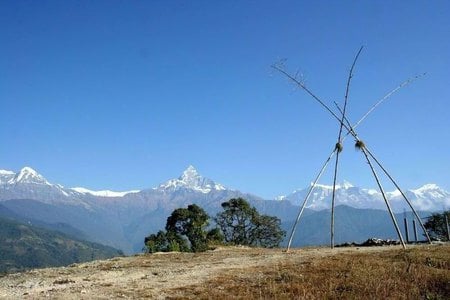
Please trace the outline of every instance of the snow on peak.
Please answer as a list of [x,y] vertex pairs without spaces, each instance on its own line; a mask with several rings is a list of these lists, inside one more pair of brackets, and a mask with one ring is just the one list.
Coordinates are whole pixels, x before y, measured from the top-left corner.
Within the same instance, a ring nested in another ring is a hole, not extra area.
[[15,173],[11,171],[5,170],[0,170],[0,184],[2,184],[6,183],[14,177]]
[[225,190],[224,186],[213,181],[207,178],[202,177],[194,167],[191,164],[182,174],[178,179],[172,179],[160,185],[157,189],[166,190],[177,190],[181,188],[190,189],[199,192],[204,193],[208,193],[214,190]]
[[398,197],[399,197],[403,194],[400,192],[401,191],[397,189],[391,192],[388,192],[386,193],[389,198]]
[[50,184],[43,176],[38,173],[33,169],[29,167],[25,167],[21,169],[19,173],[15,174],[16,175],[7,182],[10,184],[24,183],[43,184],[50,185]]
[[346,189],[354,187],[355,186],[351,183],[345,180],[340,184],[340,187],[344,188],[345,189]]
[[[337,183],[336,185],[336,189],[348,189],[354,187],[354,185],[349,182],[345,180],[341,183]],[[333,185],[325,185],[316,183],[315,187],[317,188],[321,188],[327,190],[331,190],[333,189]],[[313,184],[313,182],[311,182],[310,185],[311,187]]]
[[182,174],[179,178],[179,180],[184,182],[189,185],[196,185],[202,178],[195,168],[191,165],[182,173]]
[[72,190],[82,194],[90,194],[94,196],[107,197],[123,197],[128,194],[133,193],[138,193],[141,191],[139,190],[135,190],[122,192],[118,192],[107,190],[98,191],[94,191],[81,187],[70,188]]
[[[337,205],[343,204],[357,208],[365,208],[386,209],[384,201],[381,192],[374,189],[355,187],[346,181],[336,186],[336,201]],[[440,210],[444,207],[450,207],[450,193],[444,190],[435,184],[427,184],[415,190],[403,190],[403,193],[417,210],[432,211]],[[306,207],[317,210],[329,208],[331,204],[333,186],[317,184],[315,189],[310,194]],[[386,192],[387,200],[389,200],[394,211],[398,212],[404,209],[410,209],[401,192],[398,189],[390,192]],[[297,190],[282,198],[297,205],[302,203],[309,192],[312,183],[308,188]]]
[[279,196],[275,197],[275,200],[278,201],[282,201],[286,199],[286,196],[284,195]]
[[438,185],[434,184],[426,184],[421,187],[415,190],[412,190],[412,191],[420,193],[421,192],[423,192],[431,190],[436,190],[440,189]]
[[438,185],[434,184],[425,184],[425,185],[417,189],[410,191],[412,192],[418,197],[423,198],[427,198],[431,197],[436,198],[445,198],[450,197],[449,193],[441,189]]
[[0,175],[15,175],[15,173],[11,171],[7,170],[0,170]]

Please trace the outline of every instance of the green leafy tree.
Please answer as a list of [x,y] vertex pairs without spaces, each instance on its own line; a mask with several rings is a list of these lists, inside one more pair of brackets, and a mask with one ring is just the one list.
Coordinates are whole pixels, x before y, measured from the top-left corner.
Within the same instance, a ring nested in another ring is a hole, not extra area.
[[[450,221],[450,210],[448,210],[442,213],[435,213],[430,216],[427,221],[424,225],[427,230],[432,237],[437,238],[444,241],[448,241],[447,225],[447,221]],[[446,218],[447,216],[447,220],[446,222]]]
[[255,208],[251,207],[249,203],[242,198],[234,198],[221,204],[224,211],[217,214],[215,221],[223,232],[225,242],[240,245],[249,245],[252,243],[251,239],[254,228],[254,223],[257,218],[257,212]]
[[152,253],[166,251],[168,242],[167,241],[166,233],[164,231],[160,231],[156,234],[151,234],[145,238],[145,239],[144,243],[148,253]]
[[148,253],[163,252],[178,251],[185,252],[189,251],[189,247],[185,239],[180,236],[176,234],[170,233],[161,230],[156,234],[152,234],[145,238],[145,246]]
[[278,246],[285,236],[285,231],[281,230],[281,222],[279,218],[272,216],[265,215],[261,215],[257,219],[255,223],[256,227],[253,232],[254,240],[254,244],[263,247],[274,247]]
[[224,240],[224,236],[219,228],[213,228],[207,232],[207,236],[206,236],[208,244],[209,245],[218,245],[223,244]]
[[167,220],[166,227],[166,232],[176,234],[183,236],[186,236],[190,243],[192,252],[198,252],[207,250],[208,246],[207,233],[206,228],[208,225],[209,217],[205,211],[200,207],[194,204],[188,206],[188,208],[181,208],[174,210]]
[[253,207],[243,198],[233,198],[226,202],[222,203],[223,212],[218,213],[215,219],[223,234],[225,242],[236,245],[258,246],[265,247],[277,247],[285,235],[285,233],[280,227],[280,220],[275,217],[264,215],[260,215],[257,210]]
[[152,234],[145,238],[145,250],[150,253],[159,252],[179,251],[184,252],[199,252],[207,250],[210,244],[219,244],[223,243],[223,236],[221,232],[218,228],[214,228],[208,231],[206,229],[209,223],[209,217],[205,211],[199,206],[193,204],[185,208],[181,208],[175,209],[167,219],[165,231],[160,231],[156,234]]

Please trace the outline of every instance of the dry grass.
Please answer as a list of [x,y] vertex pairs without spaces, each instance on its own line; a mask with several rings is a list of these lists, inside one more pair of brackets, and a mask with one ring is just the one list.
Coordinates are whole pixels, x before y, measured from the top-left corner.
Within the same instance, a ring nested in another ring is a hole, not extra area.
[[314,247],[294,249],[287,253],[280,249],[269,249],[238,247],[222,247],[202,253],[164,253],[117,258],[73,265],[61,268],[38,269],[21,273],[5,275],[0,281],[0,299],[128,299],[328,299],[333,298],[360,299],[450,299],[450,244],[445,245],[423,245],[411,246],[405,251],[399,246],[375,247],[355,247],[330,249],[326,247]]
[[346,299],[450,299],[450,246],[446,246],[420,247],[409,249],[405,251],[393,250],[372,253],[366,252],[341,253],[316,259],[303,261],[288,260],[269,265],[248,268],[240,270],[227,270],[216,276],[205,283],[174,289],[170,299]]

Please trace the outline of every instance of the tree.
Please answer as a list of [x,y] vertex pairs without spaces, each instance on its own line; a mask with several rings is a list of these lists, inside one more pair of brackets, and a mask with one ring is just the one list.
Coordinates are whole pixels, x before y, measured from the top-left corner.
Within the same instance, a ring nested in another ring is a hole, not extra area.
[[223,242],[223,236],[218,228],[214,228],[208,231],[206,229],[209,223],[209,217],[205,211],[199,206],[193,204],[185,208],[181,208],[175,209],[167,219],[165,231],[160,231],[156,234],[152,234],[145,238],[145,247],[148,253],[161,252],[177,251],[186,252],[199,252],[207,250],[210,244],[219,244]]
[[434,237],[444,241],[448,241],[448,222],[450,219],[450,210],[448,210],[442,213],[435,213],[430,216],[427,221],[424,225],[427,230],[429,231],[430,235]]
[[148,253],[177,251],[184,252],[189,251],[189,247],[185,239],[180,236],[176,234],[170,233],[161,230],[156,234],[152,234],[145,238],[145,246]]
[[207,239],[208,245],[218,245],[223,244],[224,240],[224,236],[219,228],[214,228],[210,230],[209,230],[207,234]]
[[278,246],[280,242],[281,242],[285,235],[285,231],[281,230],[281,221],[277,217],[265,215],[261,215],[256,221],[256,228],[254,232],[255,239],[254,240],[256,245],[263,247],[274,247]]
[[188,206],[188,208],[181,208],[174,210],[167,220],[166,227],[166,232],[186,236],[190,243],[191,247],[191,251],[196,252],[207,250],[208,246],[206,227],[208,226],[209,217],[202,208],[194,204]]
[[221,204],[224,211],[217,214],[215,221],[222,231],[226,243],[237,245],[257,246],[268,247],[277,247],[285,235],[285,233],[280,227],[280,220],[275,217],[264,215],[260,215],[255,208],[251,206],[244,198],[234,198]]

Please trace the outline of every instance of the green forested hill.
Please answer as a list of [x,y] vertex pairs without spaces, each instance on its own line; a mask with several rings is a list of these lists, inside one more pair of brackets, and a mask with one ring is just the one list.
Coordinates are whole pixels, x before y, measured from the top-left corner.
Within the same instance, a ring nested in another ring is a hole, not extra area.
[[82,262],[99,259],[104,259],[124,254],[122,252],[114,248],[90,242],[79,240],[61,233],[21,223],[0,217],[0,272],[11,272],[25,270],[25,269],[68,265],[72,263]]

